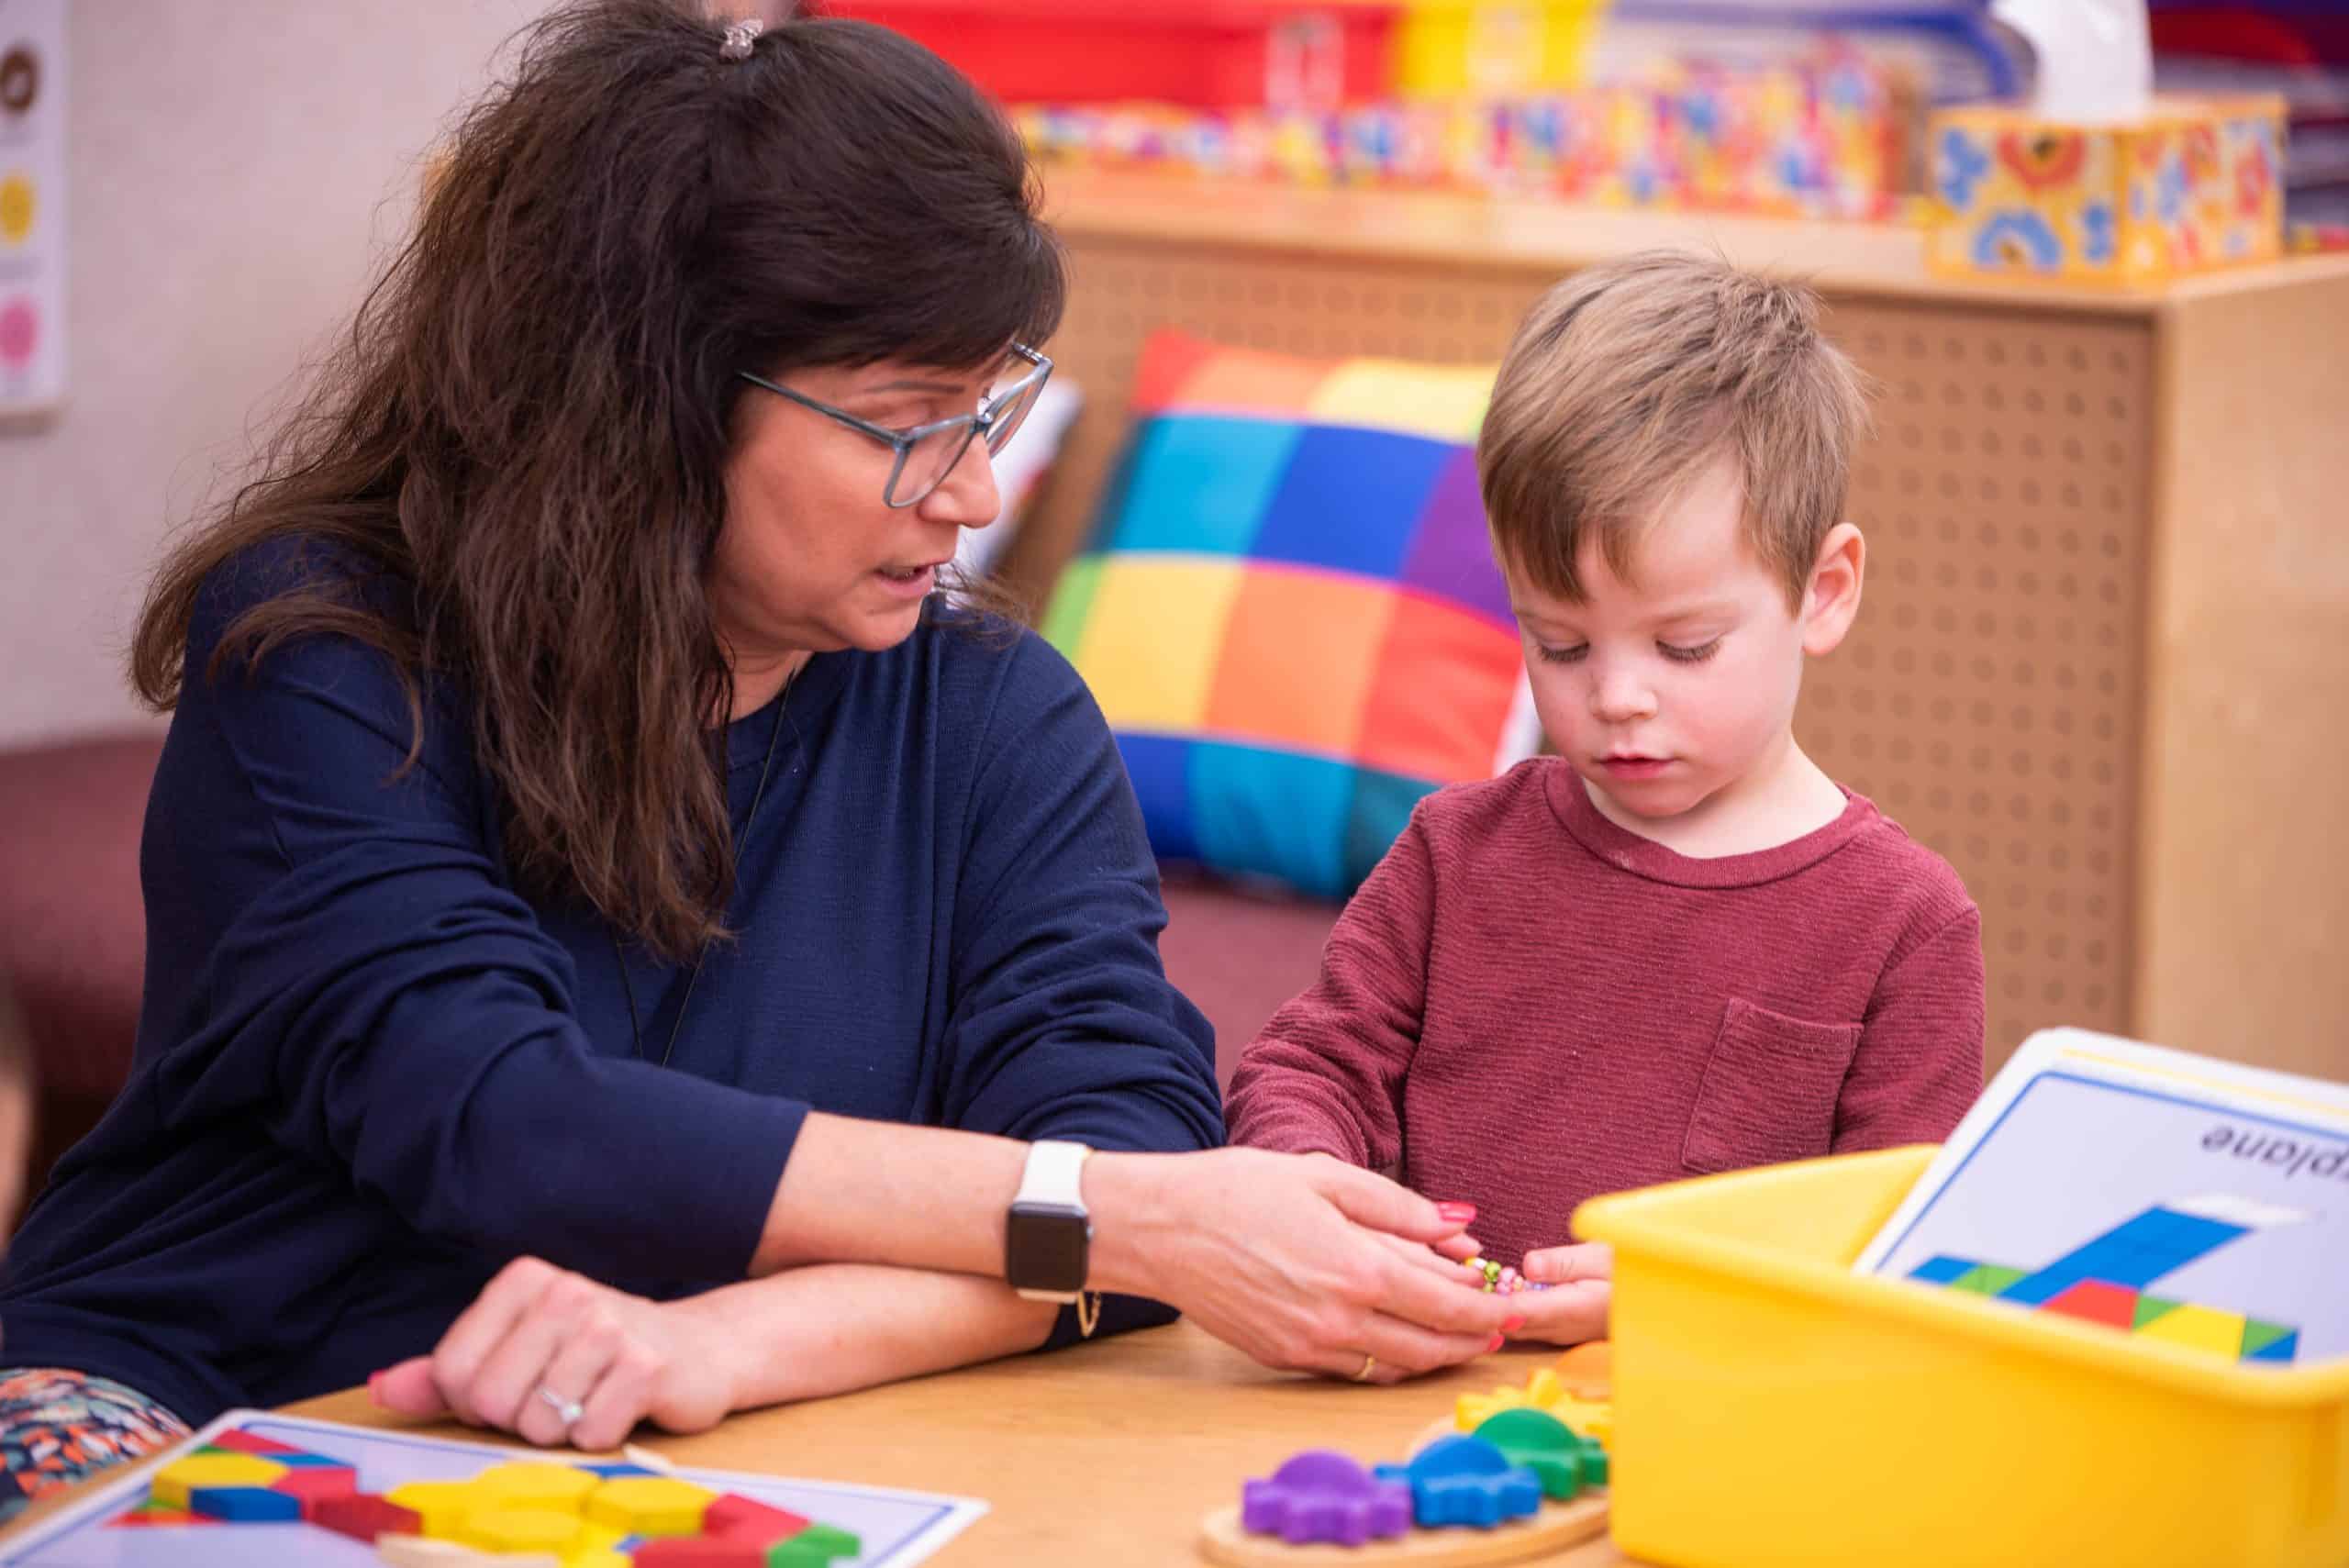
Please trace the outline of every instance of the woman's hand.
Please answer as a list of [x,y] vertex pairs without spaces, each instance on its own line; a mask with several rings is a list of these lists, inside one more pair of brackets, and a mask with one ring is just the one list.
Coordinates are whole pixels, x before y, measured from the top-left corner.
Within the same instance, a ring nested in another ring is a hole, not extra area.
[[1097,1283],[1168,1301],[1205,1329],[1268,1366],[1356,1378],[1386,1383],[1460,1362],[1497,1347],[1504,1330],[1518,1326],[1521,1303],[1466,1287],[1464,1273],[1428,1250],[1464,1232],[1474,1210],[1426,1201],[1387,1180],[1327,1157],[1227,1150],[1179,1156],[1097,1155],[1086,1169],[1086,1193],[1096,1214]]
[[1526,1278],[1550,1287],[1539,1292],[1519,1292],[1507,1298],[1517,1304],[1526,1321],[1520,1330],[1512,1330],[1512,1338],[1541,1340],[1565,1346],[1608,1336],[1611,1292],[1611,1248],[1604,1243],[1590,1242],[1542,1249],[1526,1253],[1520,1270]]
[[[513,1432],[536,1444],[615,1449],[646,1418],[674,1433],[697,1432],[716,1425],[732,1407],[734,1391],[722,1337],[695,1333],[692,1304],[662,1305],[626,1294],[538,1260],[525,1257],[507,1264],[444,1335],[435,1351],[378,1373],[369,1380],[372,1396],[384,1408],[413,1417],[452,1415],[463,1422]],[[556,1401],[575,1401],[580,1414],[568,1423]]]

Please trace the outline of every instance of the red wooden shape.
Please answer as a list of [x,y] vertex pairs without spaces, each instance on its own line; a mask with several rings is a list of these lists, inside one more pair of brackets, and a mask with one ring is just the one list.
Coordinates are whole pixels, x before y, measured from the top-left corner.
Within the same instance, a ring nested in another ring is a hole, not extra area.
[[305,1451],[241,1429],[232,1429],[217,1434],[210,1440],[212,1446],[235,1451],[266,1457],[303,1453]]
[[325,1498],[305,1505],[305,1517],[312,1523],[372,1545],[380,1533],[420,1534],[422,1520],[417,1512],[392,1503],[379,1495],[355,1494],[344,1496]]
[[767,1568],[770,1544],[750,1540],[703,1535],[695,1537],[665,1537],[646,1540],[632,1551],[631,1561],[636,1568]]
[[271,1490],[294,1496],[302,1499],[304,1518],[313,1518],[318,1505],[330,1500],[353,1496],[357,1491],[356,1470],[346,1467],[305,1467],[292,1471],[271,1485]]
[[2129,1329],[2133,1326],[2138,1293],[2131,1288],[2101,1281],[2085,1280],[2073,1285],[2043,1304],[2042,1309]]
[[709,1505],[704,1514],[703,1535],[751,1541],[765,1546],[798,1534],[807,1529],[809,1521],[801,1516],[737,1495],[727,1493]]

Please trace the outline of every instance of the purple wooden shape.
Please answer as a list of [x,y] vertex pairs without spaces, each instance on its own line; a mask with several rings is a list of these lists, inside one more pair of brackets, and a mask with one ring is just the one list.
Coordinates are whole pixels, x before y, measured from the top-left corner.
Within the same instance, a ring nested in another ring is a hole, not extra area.
[[1371,1539],[1398,1536],[1411,1528],[1412,1502],[1409,1487],[1376,1479],[1348,1456],[1332,1451],[1314,1450],[1294,1455],[1269,1479],[1251,1479],[1243,1485],[1242,1526],[1252,1533],[1278,1534],[1290,1544],[1330,1542],[1357,1547]]

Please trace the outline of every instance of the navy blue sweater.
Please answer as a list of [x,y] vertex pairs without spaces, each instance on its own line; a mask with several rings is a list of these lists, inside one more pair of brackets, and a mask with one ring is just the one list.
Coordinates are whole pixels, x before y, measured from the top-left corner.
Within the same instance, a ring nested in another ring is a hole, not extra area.
[[[374,1369],[427,1351],[503,1262],[525,1253],[663,1297],[741,1278],[807,1110],[1130,1150],[1182,1151],[1223,1137],[1208,1024],[1165,981],[1155,944],[1165,917],[1135,800],[1100,714],[1072,669],[1036,637],[979,637],[966,617],[934,612],[896,649],[816,656],[781,700],[729,727],[729,794],[739,837],[772,739],[778,742],[765,798],[744,842],[729,922],[740,940],[709,952],[667,1068],[656,1065],[684,1001],[687,972],[626,951],[647,1060],[639,1061],[613,929],[587,906],[518,895],[501,851],[496,795],[452,693],[431,692],[419,764],[399,775],[412,735],[407,705],[386,658],[349,639],[312,636],[209,683],[204,669],[228,620],[283,580],[284,553],[232,562],[208,583],[191,633],[187,681],[153,787],[141,850],[149,961],[134,1077],[97,1129],[68,1155],[11,1246],[0,1296],[0,1365],[72,1367],[121,1380],[196,1423],[234,1404],[272,1405],[362,1381]],[[1111,1301],[1105,1329],[1163,1318],[1149,1303]]]

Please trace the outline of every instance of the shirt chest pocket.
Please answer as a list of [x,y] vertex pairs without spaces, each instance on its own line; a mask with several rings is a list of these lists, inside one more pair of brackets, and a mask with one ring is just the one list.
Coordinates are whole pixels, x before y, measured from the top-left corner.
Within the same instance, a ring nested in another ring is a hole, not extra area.
[[1684,1143],[1683,1163],[1691,1172],[1705,1173],[1823,1155],[1830,1151],[1839,1094],[1861,1035],[1860,1025],[1812,1022],[1783,1015],[1740,999],[1730,1000],[1705,1068]]

